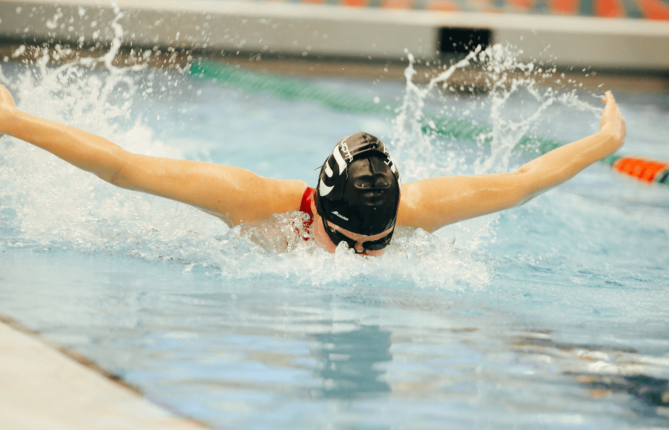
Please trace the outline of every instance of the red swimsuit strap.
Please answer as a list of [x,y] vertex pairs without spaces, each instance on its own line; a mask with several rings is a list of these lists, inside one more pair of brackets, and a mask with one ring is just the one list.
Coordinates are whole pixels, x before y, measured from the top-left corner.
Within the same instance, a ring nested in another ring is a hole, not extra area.
[[303,195],[300,208],[300,211],[305,213],[309,215],[313,219],[312,204],[315,194],[315,188],[307,187]]
[[[314,215],[312,209],[312,203],[314,199],[315,195],[315,189],[308,186],[303,195],[300,208],[300,211],[307,214],[310,220],[304,221],[304,228],[309,229],[313,223]],[[304,240],[309,240],[306,236]]]

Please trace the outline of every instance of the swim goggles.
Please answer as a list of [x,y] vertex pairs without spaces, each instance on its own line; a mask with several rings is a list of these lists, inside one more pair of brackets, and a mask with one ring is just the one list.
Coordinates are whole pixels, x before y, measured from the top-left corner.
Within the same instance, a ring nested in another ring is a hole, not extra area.
[[349,249],[353,249],[356,254],[363,254],[367,251],[375,251],[383,249],[388,246],[392,238],[394,232],[394,228],[389,234],[382,238],[372,241],[366,241],[362,243],[363,251],[359,253],[356,247],[357,241],[345,235],[329,226],[325,217],[321,217],[327,234],[333,243],[336,245],[343,241],[347,243]]

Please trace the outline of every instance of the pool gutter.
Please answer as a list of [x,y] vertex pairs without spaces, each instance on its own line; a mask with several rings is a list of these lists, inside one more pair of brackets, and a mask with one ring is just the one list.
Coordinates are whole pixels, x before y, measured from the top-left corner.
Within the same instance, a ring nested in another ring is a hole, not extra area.
[[458,40],[469,37],[484,44],[509,43],[522,49],[520,61],[536,61],[565,68],[572,67],[639,71],[669,71],[669,26],[666,22],[641,19],[625,19],[495,13],[479,13],[376,9],[292,3],[188,0],[117,0],[121,17],[106,0],[62,0],[57,3],[44,0],[5,0],[0,3],[0,39],[32,43],[45,41],[72,44],[109,43],[114,37],[114,30],[109,24],[117,18],[123,29],[123,44],[127,47],[188,48],[237,53],[345,58],[363,60],[402,60],[409,52],[421,59],[441,58],[450,53],[449,41],[454,37]]
[[191,430],[208,428],[202,424],[190,419],[180,417],[146,400],[137,388],[131,386],[98,366],[87,358],[42,337],[9,317],[0,315],[0,429],[42,430],[46,429],[89,430],[102,429],[135,430]]

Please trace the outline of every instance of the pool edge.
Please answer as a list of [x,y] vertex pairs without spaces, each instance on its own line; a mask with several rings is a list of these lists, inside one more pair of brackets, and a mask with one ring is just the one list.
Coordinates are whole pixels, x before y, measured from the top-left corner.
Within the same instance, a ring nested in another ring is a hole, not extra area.
[[[321,56],[325,58],[344,57],[365,61],[373,59],[403,61],[409,51],[418,58],[433,60],[449,52],[447,40],[452,29],[485,31],[489,36],[483,44],[510,44],[519,48],[520,60],[564,67],[653,71],[663,73],[669,72],[669,26],[664,21],[630,18],[601,18],[578,16],[537,15],[356,8],[312,4],[228,1],[224,2],[164,0],[118,0],[119,9],[99,0],[62,0],[56,3],[45,0],[4,0],[0,4],[0,40],[58,44],[109,43],[117,36],[124,46],[139,49],[163,49],[188,48],[223,52],[227,55],[242,52],[257,55]],[[115,29],[110,27],[111,22],[121,25]]]
[[94,429],[98,428],[131,430],[168,429],[205,429],[209,427],[196,420],[178,415],[145,398],[140,390],[101,367],[91,360],[39,334],[9,316],[0,314],[0,428],[44,429],[50,428]]

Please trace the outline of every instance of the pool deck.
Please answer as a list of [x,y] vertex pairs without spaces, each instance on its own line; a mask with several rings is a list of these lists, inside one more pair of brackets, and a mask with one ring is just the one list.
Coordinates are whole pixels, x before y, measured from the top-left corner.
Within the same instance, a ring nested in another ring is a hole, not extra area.
[[0,316],[0,429],[15,430],[191,430],[208,428],[192,420],[178,417],[143,398],[140,392],[124,383],[109,379],[109,375],[88,360],[35,334],[10,318]]

